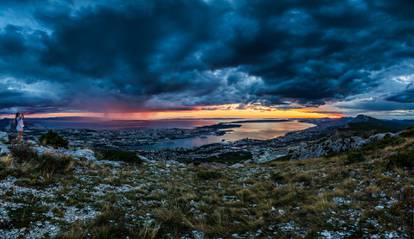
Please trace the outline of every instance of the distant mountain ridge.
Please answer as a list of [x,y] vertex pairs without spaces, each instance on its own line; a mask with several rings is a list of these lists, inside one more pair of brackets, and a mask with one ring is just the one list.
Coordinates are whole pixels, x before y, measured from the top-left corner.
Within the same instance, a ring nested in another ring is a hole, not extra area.
[[352,119],[350,123],[354,123],[369,122],[379,122],[384,121],[373,117],[361,114],[359,115],[358,115],[354,118]]
[[360,114],[351,120],[351,121],[346,124],[347,129],[358,130],[367,130],[386,131],[395,132],[406,128],[410,126],[414,126],[414,120],[385,120],[379,119],[365,115]]

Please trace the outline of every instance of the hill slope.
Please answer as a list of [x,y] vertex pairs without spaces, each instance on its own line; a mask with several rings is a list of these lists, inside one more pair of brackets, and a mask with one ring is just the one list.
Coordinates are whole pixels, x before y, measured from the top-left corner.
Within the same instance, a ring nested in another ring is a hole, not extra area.
[[[328,157],[294,161],[276,161],[266,164],[247,164],[242,167],[230,167],[212,164],[193,165],[171,161],[141,164],[79,159],[64,159],[60,156],[42,157],[23,162],[16,160],[17,155],[14,151],[14,161],[10,156],[2,157],[0,164],[0,235],[12,238],[19,236],[38,238],[49,236],[61,238],[229,238],[299,238],[307,237],[344,238],[376,237],[381,238],[408,238],[413,231],[412,219],[414,174],[414,131],[403,132],[398,140],[384,140],[368,146],[357,152],[349,152]],[[44,160],[50,160],[45,165]]]

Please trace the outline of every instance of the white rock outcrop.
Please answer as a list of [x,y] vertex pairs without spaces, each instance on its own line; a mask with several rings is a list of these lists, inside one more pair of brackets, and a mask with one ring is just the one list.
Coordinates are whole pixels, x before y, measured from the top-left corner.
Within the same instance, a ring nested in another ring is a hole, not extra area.
[[0,142],[4,142],[5,143],[9,141],[8,134],[6,132],[0,131]]
[[234,164],[228,167],[231,168],[235,169],[242,168],[244,167],[244,165],[240,163],[235,163],[237,164]]
[[95,161],[96,159],[95,152],[93,150],[87,149],[78,149],[74,151],[71,152],[74,152],[70,155],[75,158],[84,158],[88,160],[89,161]]
[[10,152],[9,148],[5,145],[0,143],[0,156],[6,155],[10,154]]
[[46,153],[63,155],[72,157],[75,159],[86,159],[90,161],[95,161],[96,159],[95,153],[93,150],[87,149],[80,149],[70,150],[62,148],[55,149],[55,148],[43,146],[36,146],[38,147],[34,147],[35,152],[39,155],[45,154]]
[[286,150],[282,149],[278,149],[280,150],[267,150],[263,152],[262,151],[259,155],[255,155],[254,158],[254,162],[257,163],[265,163],[271,161],[276,160],[287,155],[288,154]]
[[303,142],[298,145],[289,148],[289,154],[292,159],[303,159],[326,156],[330,154],[343,152],[351,150],[356,150],[362,148],[364,145],[382,140],[386,137],[395,137],[397,134],[387,133],[380,133],[371,136],[367,139],[357,136],[350,137],[346,138],[340,138],[332,137],[322,141],[316,142]]

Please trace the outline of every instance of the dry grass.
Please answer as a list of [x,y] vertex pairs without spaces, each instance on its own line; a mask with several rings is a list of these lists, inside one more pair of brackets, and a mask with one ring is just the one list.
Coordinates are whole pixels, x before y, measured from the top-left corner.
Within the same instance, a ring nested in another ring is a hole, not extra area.
[[[73,224],[69,227],[62,226],[66,230],[60,237],[69,239],[82,237],[93,238],[192,238],[194,231],[202,233],[207,238],[231,238],[234,233],[243,238],[298,238],[302,237],[317,238],[324,231],[348,233],[349,238],[368,238],[374,234],[382,236],[389,232],[397,232],[406,238],[413,229],[410,225],[413,197],[414,173],[409,167],[395,165],[387,168],[391,155],[400,151],[400,155],[407,154],[412,146],[412,138],[406,138],[403,143],[395,144],[382,148],[372,148],[358,152],[355,158],[346,154],[298,161],[276,161],[261,165],[248,165],[240,169],[188,166],[175,166],[167,167],[163,164],[134,166],[130,164],[120,172],[112,173],[108,168],[90,167],[90,175],[94,175],[96,181],[89,184],[90,188],[97,184],[108,184],[114,186],[131,185],[137,188],[132,191],[126,192],[109,192],[94,204],[99,210],[101,216],[89,222]],[[89,192],[78,193],[71,204],[91,203]],[[363,159],[358,156],[363,155]]]

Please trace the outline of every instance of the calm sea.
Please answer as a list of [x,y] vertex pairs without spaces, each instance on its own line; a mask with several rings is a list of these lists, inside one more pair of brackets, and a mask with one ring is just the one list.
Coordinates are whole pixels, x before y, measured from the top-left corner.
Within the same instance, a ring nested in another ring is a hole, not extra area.
[[219,122],[229,122],[233,120],[221,120],[199,119],[184,119],[162,120],[102,120],[87,118],[53,118],[37,119],[31,118],[33,119],[27,119],[27,121],[37,126],[41,126],[46,127],[52,129],[66,129],[64,128],[78,129],[111,130],[129,129],[140,128],[151,128],[155,129],[166,128],[193,128],[203,126],[216,124]]

